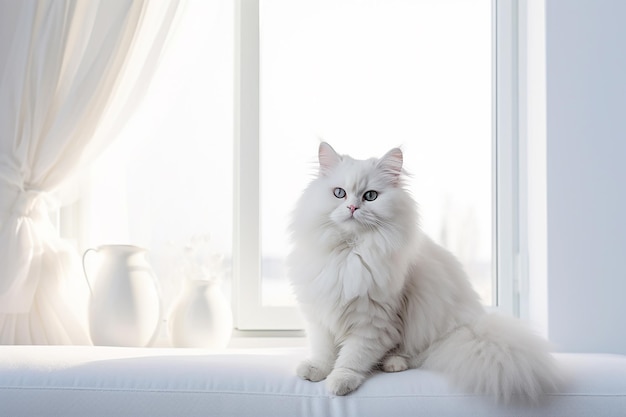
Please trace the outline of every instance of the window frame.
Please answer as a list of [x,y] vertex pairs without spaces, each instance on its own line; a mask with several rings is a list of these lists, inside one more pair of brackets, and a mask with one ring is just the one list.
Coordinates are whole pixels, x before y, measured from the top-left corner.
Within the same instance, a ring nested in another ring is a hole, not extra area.
[[[260,90],[259,0],[235,0],[235,9],[234,145],[233,224],[233,309],[236,328],[240,330],[299,330],[304,328],[304,323],[296,306],[262,306],[260,178]],[[519,161],[520,138],[519,133],[519,83],[518,40],[519,25],[518,0],[492,0],[492,154],[493,266],[494,276],[493,289],[494,309],[508,314],[519,315],[519,289],[524,267],[520,261],[520,189],[519,184],[521,165]]]
[[262,306],[260,200],[260,161],[259,144],[260,140],[259,65],[259,0],[236,0],[235,5],[235,38],[234,134],[233,239],[233,297],[232,301],[235,327],[241,330],[298,330],[304,328],[304,323],[296,307],[282,306]]
[[520,92],[519,87],[520,72],[519,51],[519,37],[520,25],[518,0],[492,0],[492,9],[493,85],[493,125],[492,134],[493,146],[492,150],[494,160],[492,164],[494,171],[492,178],[493,184],[493,258],[495,275],[493,288],[495,304],[494,309],[510,315],[519,316],[520,308],[520,283],[523,278],[520,241],[521,228],[520,209],[521,205],[520,182],[523,166],[520,162],[520,149],[521,145],[519,111]]

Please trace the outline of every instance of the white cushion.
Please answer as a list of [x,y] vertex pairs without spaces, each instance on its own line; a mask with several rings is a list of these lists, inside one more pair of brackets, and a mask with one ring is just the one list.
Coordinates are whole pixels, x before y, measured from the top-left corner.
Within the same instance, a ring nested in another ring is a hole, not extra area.
[[561,392],[548,395],[540,405],[532,407],[496,405],[491,398],[469,395],[449,385],[444,377],[438,374],[417,369],[394,374],[376,373],[355,392],[345,397],[335,397],[327,395],[323,381],[317,384],[301,380],[294,375],[295,364],[306,356],[303,348],[230,350],[219,353],[193,349],[155,349],[69,346],[0,346],[0,416],[11,416],[227,416],[407,416],[411,415],[438,416],[626,416],[626,356],[602,354],[556,354],[557,359],[568,373],[568,382]]

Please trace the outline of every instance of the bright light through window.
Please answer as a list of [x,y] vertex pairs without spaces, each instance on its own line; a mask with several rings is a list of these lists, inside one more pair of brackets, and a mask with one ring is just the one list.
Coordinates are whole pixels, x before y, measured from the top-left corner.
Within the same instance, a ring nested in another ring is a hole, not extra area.
[[115,143],[94,167],[82,201],[84,234],[81,240],[83,249],[109,243],[129,243],[149,249],[150,260],[161,283],[164,306],[168,306],[181,288],[184,278],[180,269],[182,250],[195,236],[209,236],[214,250],[222,254],[227,261],[224,267],[227,279],[232,246],[233,64],[233,6],[230,0],[191,0],[185,3],[185,8],[145,99]]
[[[409,187],[420,206],[423,229],[458,256],[466,267],[473,283],[487,305],[493,304],[492,237],[492,101],[491,0],[260,0],[260,119],[262,287],[260,296],[264,306],[294,306],[283,263],[288,250],[287,226],[290,213],[304,187],[316,172],[316,153],[320,138],[330,142],[339,152],[362,158],[381,155],[394,146],[403,146],[406,167],[412,175]],[[179,291],[183,279],[175,267],[181,248],[195,235],[210,235],[215,249],[231,260],[233,220],[233,154],[234,14],[232,0],[190,0],[145,101],[115,144],[93,168],[93,174],[81,200],[82,222],[78,239],[81,249],[109,243],[130,243],[148,248],[162,287],[165,308]]]
[[329,142],[337,151],[361,158],[380,156],[393,147],[401,145],[405,153],[405,167],[412,174],[409,188],[419,204],[424,231],[460,258],[485,304],[493,304],[492,239],[492,66],[491,0],[394,0],[380,1],[334,0],[260,0],[261,179],[263,304],[268,305],[294,305],[285,274],[284,259],[289,249],[286,230],[290,213],[300,193],[315,173],[316,153],[320,138]]

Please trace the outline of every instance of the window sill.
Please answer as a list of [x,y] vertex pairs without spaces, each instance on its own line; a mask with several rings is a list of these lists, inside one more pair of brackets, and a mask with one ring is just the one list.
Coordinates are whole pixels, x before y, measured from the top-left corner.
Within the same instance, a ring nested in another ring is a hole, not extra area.
[[[303,347],[307,346],[307,339],[304,331],[245,331],[234,329],[227,349],[246,349],[269,348],[286,348]],[[172,347],[166,334],[162,334],[161,337],[150,347],[157,348],[167,348]]]
[[303,347],[307,345],[307,340],[304,331],[246,331],[234,330],[230,341],[228,347],[230,349],[263,348],[280,348]]

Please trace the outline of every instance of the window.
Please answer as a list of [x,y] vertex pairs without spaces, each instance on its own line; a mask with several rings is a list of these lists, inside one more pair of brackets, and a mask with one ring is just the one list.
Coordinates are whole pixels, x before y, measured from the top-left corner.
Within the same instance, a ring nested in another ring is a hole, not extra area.
[[393,146],[404,146],[407,169],[413,174],[410,188],[419,203],[425,231],[461,258],[485,304],[513,312],[517,270],[516,165],[516,19],[514,1],[480,0],[239,0],[235,2],[190,0],[170,49],[141,108],[119,138],[93,168],[92,176],[85,184],[77,207],[80,223],[68,228],[70,215],[63,216],[65,234],[74,237],[80,250],[106,243],[132,243],[148,248],[163,291],[165,309],[169,306],[181,287],[180,255],[184,246],[196,235],[209,235],[213,249],[224,256],[225,291],[232,292],[236,328],[247,330],[301,329],[303,324],[289,290],[283,261],[288,250],[286,226],[290,210],[311,176],[320,137],[330,142],[337,150],[360,158],[381,155]]
[[[246,190],[239,205],[241,223],[249,221],[234,238],[243,244],[237,253],[246,265],[239,272],[239,325],[243,328],[296,328],[300,326],[294,300],[290,298],[284,264],[288,240],[285,232],[291,208],[311,176],[315,153],[320,137],[330,142],[338,151],[365,158],[384,154],[392,146],[402,145],[407,159],[405,163],[413,175],[410,187],[420,206],[425,232],[455,253],[464,264],[485,305],[513,311],[513,298],[515,213],[514,138],[511,132],[515,129],[514,94],[514,8],[511,2],[435,0],[409,1],[311,1],[263,0],[238,2],[239,103],[238,112],[242,126],[237,139],[241,166],[240,190]],[[249,229],[259,232],[251,246]]]

